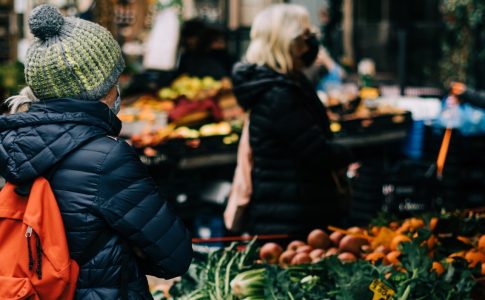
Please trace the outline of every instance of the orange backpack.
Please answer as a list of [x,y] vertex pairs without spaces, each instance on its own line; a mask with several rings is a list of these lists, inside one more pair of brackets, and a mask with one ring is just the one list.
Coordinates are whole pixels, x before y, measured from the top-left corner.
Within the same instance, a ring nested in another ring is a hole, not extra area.
[[39,300],[48,299],[73,299],[80,267],[70,256],[63,222],[59,208],[49,183],[45,178],[39,177],[34,182],[27,196],[21,196],[16,186],[9,183],[0,191],[0,300],[27,299]]

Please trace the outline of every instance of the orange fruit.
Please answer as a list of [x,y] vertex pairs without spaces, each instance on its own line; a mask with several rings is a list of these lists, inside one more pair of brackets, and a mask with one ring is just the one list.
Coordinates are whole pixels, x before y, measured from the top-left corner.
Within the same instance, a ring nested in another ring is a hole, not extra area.
[[445,270],[443,266],[442,267],[441,263],[435,261],[435,262],[432,263],[432,267],[431,269],[433,270],[439,275],[443,274]]
[[391,251],[391,252],[387,254],[385,260],[385,264],[398,264],[401,262],[398,259],[398,258],[400,255],[401,254],[400,251]]
[[484,263],[485,261],[485,254],[475,250],[471,250],[466,253],[465,258],[468,262],[471,268],[476,267],[474,266],[478,263]]
[[399,227],[399,223],[394,221],[389,224],[389,228],[392,230],[397,230]]
[[427,243],[428,249],[433,249],[436,245],[438,241],[437,237],[433,235],[431,235],[429,239],[428,238]]
[[436,245],[438,241],[437,237],[433,235],[431,235],[428,239],[421,244],[421,246],[427,245],[428,250],[433,250]]
[[433,231],[434,231],[438,223],[438,218],[434,217],[432,218],[431,219],[429,225],[430,230]]
[[454,257],[460,257],[464,258],[466,253],[464,252],[466,251],[458,251],[460,252],[456,252],[449,255],[449,257],[453,258]]
[[485,263],[482,263],[481,268],[481,274],[484,275],[485,275]]
[[472,245],[472,242],[470,238],[463,236],[458,236],[457,239],[458,240],[467,245]]
[[481,252],[485,254],[485,235],[483,235],[479,238],[478,245],[478,250]]
[[408,232],[410,230],[411,226],[411,224],[409,220],[405,220],[407,221],[404,221],[400,227],[396,230],[396,232],[401,233]]
[[386,255],[384,253],[378,252],[375,252],[368,254],[365,259],[365,260],[370,261],[373,263],[374,263],[379,260],[385,258]]
[[408,242],[412,240],[407,236],[402,234],[400,234],[396,236],[392,239],[390,246],[390,249],[393,250],[397,250],[399,244],[403,242]]
[[371,227],[370,231],[372,235],[377,236],[379,233],[381,229],[381,227],[376,226],[372,226],[374,227]]
[[415,218],[411,218],[410,220],[409,218],[410,227],[411,231],[415,231],[420,228],[424,227],[425,225],[424,221],[421,219]]

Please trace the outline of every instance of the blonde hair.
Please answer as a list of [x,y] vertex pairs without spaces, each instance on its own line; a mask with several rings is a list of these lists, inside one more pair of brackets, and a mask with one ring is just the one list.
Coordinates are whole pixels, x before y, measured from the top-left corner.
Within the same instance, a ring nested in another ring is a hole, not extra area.
[[266,65],[278,72],[286,74],[293,71],[293,63],[291,53],[291,47],[295,38],[296,38],[304,32],[306,26],[310,25],[309,16],[307,10],[302,6],[294,4],[276,4],[268,7],[258,14],[253,22],[250,34],[251,41],[245,56],[246,62],[261,65]]
[[28,87],[24,87],[20,92],[19,95],[9,97],[5,102],[9,110],[8,114],[14,114],[20,112],[25,112],[29,110],[30,109],[30,105],[34,102],[39,101],[37,97],[34,94],[30,87],[26,86]]

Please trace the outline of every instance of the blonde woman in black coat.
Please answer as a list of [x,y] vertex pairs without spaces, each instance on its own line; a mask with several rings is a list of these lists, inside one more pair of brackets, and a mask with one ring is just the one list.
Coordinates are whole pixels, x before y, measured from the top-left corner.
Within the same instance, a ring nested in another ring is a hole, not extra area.
[[333,143],[326,110],[318,98],[311,85],[300,72],[303,68],[312,64],[318,53],[318,42],[315,36],[311,33],[308,12],[302,6],[289,4],[279,4],[268,7],[257,16],[251,30],[251,41],[243,63],[238,64],[233,71],[233,77],[236,97],[241,106],[250,113],[250,124],[249,133],[254,162],[252,174],[253,190],[251,201],[245,212],[245,231],[255,234],[284,233],[299,235],[307,234],[310,229],[339,221],[344,215],[335,183],[335,173],[347,167],[352,160],[350,152],[345,148]]

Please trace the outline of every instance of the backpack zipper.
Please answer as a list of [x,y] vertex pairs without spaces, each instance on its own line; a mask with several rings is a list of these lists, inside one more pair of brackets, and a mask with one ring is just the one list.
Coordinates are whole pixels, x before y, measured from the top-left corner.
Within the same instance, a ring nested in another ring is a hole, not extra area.
[[27,240],[28,251],[29,263],[28,261],[29,266],[29,270],[32,270],[34,265],[34,260],[31,247],[31,239],[32,233],[33,231],[31,226],[28,226],[26,231],[25,236]]
[[[35,271],[36,272],[39,279],[42,279],[42,251],[40,242],[40,238],[37,234],[36,236],[36,240],[37,260],[37,267]],[[29,270],[33,270],[34,264],[34,259],[31,247],[31,237],[33,233],[33,228],[30,226],[28,226],[26,231],[25,236],[27,239],[28,250],[29,258]]]
[[25,236],[26,238],[30,238],[32,235],[33,230],[31,226],[28,226],[26,231]]

